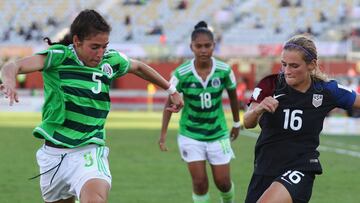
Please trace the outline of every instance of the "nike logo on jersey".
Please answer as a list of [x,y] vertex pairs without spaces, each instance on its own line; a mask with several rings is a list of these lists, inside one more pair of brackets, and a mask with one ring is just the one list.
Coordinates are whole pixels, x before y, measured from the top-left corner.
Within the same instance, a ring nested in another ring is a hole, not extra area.
[[285,95],[286,94],[282,94],[276,95],[274,93],[273,98],[276,99],[280,97]]

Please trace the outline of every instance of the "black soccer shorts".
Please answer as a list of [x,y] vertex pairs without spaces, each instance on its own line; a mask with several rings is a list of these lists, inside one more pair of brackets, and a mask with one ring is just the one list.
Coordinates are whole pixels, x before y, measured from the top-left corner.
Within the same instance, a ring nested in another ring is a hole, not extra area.
[[306,172],[295,170],[289,170],[279,176],[265,176],[253,174],[248,189],[246,198],[245,203],[255,203],[274,181],[281,183],[289,192],[293,200],[293,203],[305,203],[309,202],[312,192],[313,185],[315,177],[315,173],[311,172]]
[[276,178],[275,181],[279,182],[283,185],[284,185],[290,194],[293,200],[293,203],[305,203],[309,202],[310,198],[311,198],[313,185],[315,178],[315,173],[313,172],[303,172],[299,170],[289,170],[282,175]]

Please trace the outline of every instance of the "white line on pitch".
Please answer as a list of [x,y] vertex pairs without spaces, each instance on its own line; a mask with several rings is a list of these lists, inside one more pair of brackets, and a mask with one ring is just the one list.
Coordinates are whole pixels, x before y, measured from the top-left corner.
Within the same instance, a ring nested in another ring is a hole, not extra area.
[[[332,147],[321,145],[320,144],[319,149],[320,151],[333,152],[337,154],[347,155],[350,156],[358,158],[360,158],[360,153],[359,151],[355,151],[351,150],[343,149],[335,147]],[[258,133],[246,130],[243,130],[240,134],[248,137],[256,138],[258,137]]]

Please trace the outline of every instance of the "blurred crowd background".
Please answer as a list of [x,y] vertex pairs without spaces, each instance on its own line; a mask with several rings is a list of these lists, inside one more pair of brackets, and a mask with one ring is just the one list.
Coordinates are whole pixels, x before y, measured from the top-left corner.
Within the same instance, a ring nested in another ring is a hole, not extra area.
[[[228,63],[233,67],[238,81],[238,94],[243,108],[258,80],[266,74],[279,72],[280,68],[279,57],[284,42],[295,34],[305,34],[313,36],[317,44],[321,67],[330,77],[338,79],[341,83],[358,91],[359,87],[360,59],[360,0],[215,0],[64,0],[60,2],[52,0],[0,0],[0,68],[6,61],[32,54],[45,48],[47,44],[43,41],[43,37],[49,37],[54,41],[60,39],[69,29],[70,24],[78,12],[86,8],[95,9],[105,16],[108,21],[112,26],[111,41],[109,47],[120,51],[131,57],[146,61],[168,79],[174,67],[193,56],[189,47],[191,33],[195,24],[201,20],[205,20],[216,35],[216,49],[214,55]],[[126,76],[114,82],[113,88],[118,89],[113,95],[113,101],[120,104],[127,103],[135,104],[149,101],[146,97],[150,92],[154,97],[152,101],[156,103],[162,103],[164,94],[148,84],[131,76]],[[34,73],[26,76],[19,75],[18,79],[19,87],[29,91],[32,95],[41,94],[42,86],[41,73]]]

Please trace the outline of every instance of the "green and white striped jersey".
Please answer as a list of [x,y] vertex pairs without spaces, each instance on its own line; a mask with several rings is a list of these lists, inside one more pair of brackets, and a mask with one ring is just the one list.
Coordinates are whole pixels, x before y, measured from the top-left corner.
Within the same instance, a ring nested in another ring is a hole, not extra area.
[[223,62],[212,57],[213,67],[205,82],[197,73],[194,66],[194,59],[193,59],[182,64],[176,69],[170,81],[176,87],[179,92],[183,93],[184,105],[179,124],[180,127],[179,134],[201,141],[211,141],[224,138],[229,136],[229,134],[223,110],[222,101],[222,94],[224,89],[232,89],[236,88],[236,82],[234,74],[230,66]]
[[42,111],[42,123],[34,129],[33,133],[35,137],[44,138],[56,144],[65,146],[71,148],[82,146],[91,143],[104,145],[106,136],[104,127],[107,115],[110,109],[110,100],[109,91],[112,80],[124,75],[128,72],[130,65],[129,59],[124,55],[114,50],[109,50],[105,52],[102,60],[97,67],[87,67],[78,58],[72,45],[67,46],[61,45],[53,45],[46,50],[36,54],[46,54],[46,58],[42,73],[44,82],[44,92],[45,102]]

